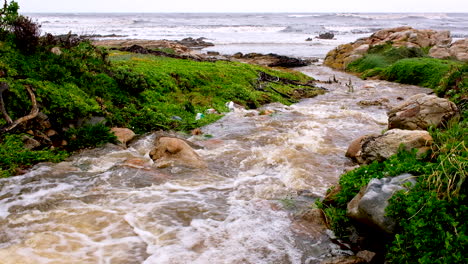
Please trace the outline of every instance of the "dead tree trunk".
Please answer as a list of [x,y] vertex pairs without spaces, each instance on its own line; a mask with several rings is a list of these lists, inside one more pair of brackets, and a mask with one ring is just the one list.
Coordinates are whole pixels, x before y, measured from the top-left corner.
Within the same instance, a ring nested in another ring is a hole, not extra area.
[[11,119],[6,110],[5,107],[3,99],[3,91],[10,89],[7,83],[0,83],[0,110],[2,113],[4,119],[6,120],[7,124],[1,128],[0,129],[0,133],[4,133],[9,131],[13,129],[22,123],[32,119],[36,117],[39,113],[39,109],[37,105],[37,101],[34,93],[30,85],[25,85],[25,87],[30,97],[31,102],[32,104],[32,108],[29,114],[25,116],[21,117],[14,121]]

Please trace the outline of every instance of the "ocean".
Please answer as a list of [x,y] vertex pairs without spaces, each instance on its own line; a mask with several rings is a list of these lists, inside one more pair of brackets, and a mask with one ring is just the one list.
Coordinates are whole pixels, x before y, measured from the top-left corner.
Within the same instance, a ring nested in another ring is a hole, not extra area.
[[[351,42],[359,38],[368,36],[379,29],[401,26],[410,26],[419,29],[450,30],[454,39],[468,38],[468,13],[431,13],[427,14],[419,13],[410,14],[384,13],[235,13],[56,13],[52,14],[40,13],[25,14],[42,25],[41,29],[42,33],[63,34],[70,32],[80,34],[110,35],[122,39],[178,40],[189,37],[197,38],[204,37],[208,41],[214,43],[214,47],[207,48],[203,51],[215,51],[225,54],[233,54],[237,52],[248,53],[252,52],[263,53],[274,53],[282,55],[309,58],[323,58],[327,52],[340,44]],[[319,33],[332,32],[336,38],[329,40],[324,40],[315,38]],[[309,37],[313,41],[306,41]]]

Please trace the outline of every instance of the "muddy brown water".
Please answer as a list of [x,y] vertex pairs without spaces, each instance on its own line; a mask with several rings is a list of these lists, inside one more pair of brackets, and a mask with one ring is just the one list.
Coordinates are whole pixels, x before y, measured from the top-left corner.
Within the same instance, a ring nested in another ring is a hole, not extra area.
[[154,135],[144,136],[125,150],[111,145],[98,149],[86,151],[58,164],[41,164],[25,175],[0,180],[0,263],[196,263],[318,263],[326,257],[349,254],[330,242],[327,235],[313,236],[294,228],[294,211],[287,208],[295,203],[312,204],[314,199],[324,195],[327,188],[337,182],[340,174],[352,164],[344,155],[350,141],[362,135],[384,131],[387,123],[387,108],[414,94],[430,91],[423,88],[380,81],[364,81],[352,76],[320,66],[309,66],[298,69],[319,80],[325,81],[335,76],[339,83],[318,85],[328,89],[328,93],[288,106],[273,104],[263,107],[275,111],[270,115],[258,115],[258,111],[238,109],[229,112],[221,120],[201,129],[208,137],[195,136],[189,140],[204,147],[196,151],[208,162],[208,168],[201,170],[182,167],[156,168],[148,155]]

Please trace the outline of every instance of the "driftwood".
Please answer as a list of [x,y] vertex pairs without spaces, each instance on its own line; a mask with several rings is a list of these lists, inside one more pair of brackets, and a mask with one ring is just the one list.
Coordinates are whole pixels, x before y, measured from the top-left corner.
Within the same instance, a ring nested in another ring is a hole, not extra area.
[[21,117],[14,121],[11,118],[6,111],[3,99],[3,92],[9,89],[8,83],[2,82],[0,85],[0,110],[4,119],[7,123],[6,125],[0,128],[0,133],[4,133],[9,131],[13,129],[18,126],[18,125],[34,118],[38,115],[39,111],[36,98],[31,86],[29,85],[25,85],[26,90],[29,94],[32,105],[32,109],[28,115]]

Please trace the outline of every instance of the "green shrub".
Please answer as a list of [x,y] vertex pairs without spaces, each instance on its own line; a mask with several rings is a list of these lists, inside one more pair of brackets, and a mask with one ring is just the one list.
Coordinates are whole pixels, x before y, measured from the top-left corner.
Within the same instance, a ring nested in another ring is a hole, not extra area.
[[347,204],[357,195],[361,188],[365,186],[374,178],[380,179],[386,177],[393,177],[405,173],[410,173],[414,175],[421,175],[426,173],[430,170],[431,166],[427,166],[427,164],[416,155],[416,151],[410,152],[404,151],[403,149],[398,152],[399,153],[380,163],[376,161],[368,165],[364,165],[345,174],[340,177],[339,184],[341,186],[341,190],[337,195],[332,206],[327,207],[319,203],[319,207],[323,209],[329,220],[330,218],[333,227],[338,236],[343,237],[349,236],[349,228],[352,223],[346,216]]
[[361,58],[354,61],[347,66],[347,70],[349,71],[358,72],[362,72],[376,68],[383,68],[389,65],[389,63],[383,55],[377,54],[368,54]]
[[441,80],[448,74],[452,66],[458,64],[455,62],[431,58],[414,58],[410,59],[403,59],[398,61],[389,67],[385,69],[382,75],[387,80],[401,83],[417,85],[432,88],[436,88],[441,84]]
[[[361,73],[378,68],[382,68],[383,69],[402,59],[409,58],[426,57],[426,54],[421,49],[417,48],[398,47],[394,47],[390,44],[383,45],[379,45],[371,47],[368,51],[363,57],[356,60],[352,62],[345,68],[349,71]],[[366,74],[368,77],[377,75],[376,71],[371,75],[369,73]]]
[[101,146],[107,143],[117,143],[117,139],[115,135],[111,132],[109,128],[102,124],[97,124],[95,125],[85,125],[77,129],[73,128],[67,131],[66,136],[68,138],[68,142],[67,149],[73,151],[80,149],[88,148],[92,148]]
[[21,168],[28,167],[36,163],[41,162],[49,161],[53,162],[57,162],[61,161],[66,158],[68,154],[66,152],[57,150],[30,150],[24,147],[24,144],[22,140],[22,135],[7,134],[0,139],[0,177],[7,177],[16,174],[16,169]]
[[387,260],[391,263],[467,263],[468,259],[466,255],[468,242],[468,225],[465,223],[468,218],[468,209],[466,195],[461,195],[449,201],[445,199],[438,198],[436,192],[430,191],[433,187],[426,185],[426,182],[421,182],[410,192],[400,192],[393,196],[387,211],[390,216],[398,219],[397,233],[392,244],[389,247],[389,251],[387,255]]

